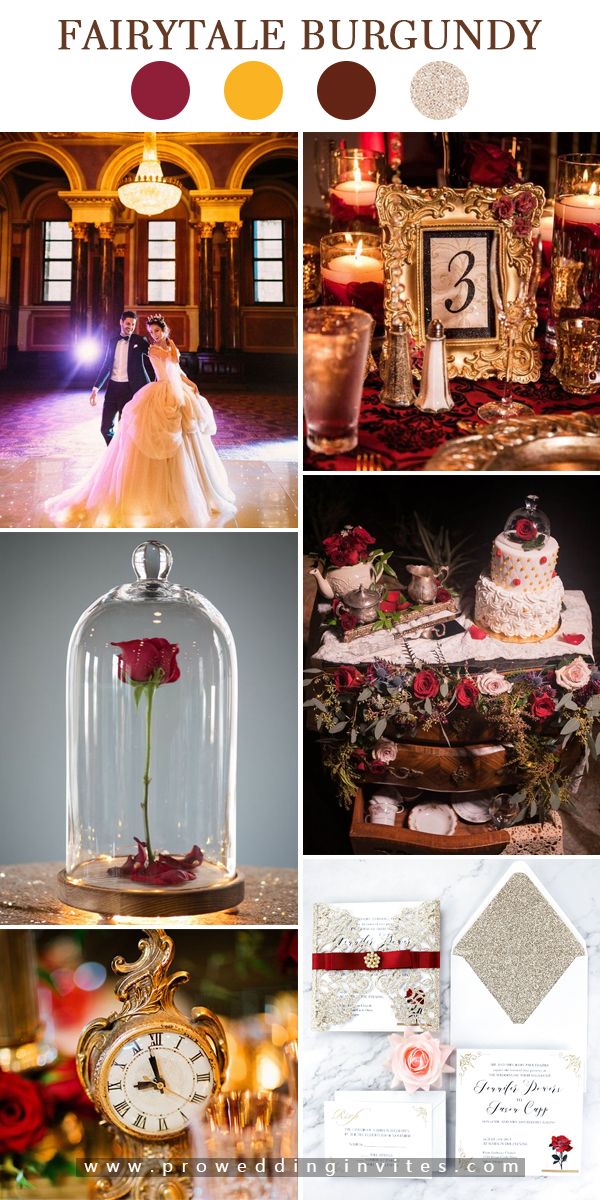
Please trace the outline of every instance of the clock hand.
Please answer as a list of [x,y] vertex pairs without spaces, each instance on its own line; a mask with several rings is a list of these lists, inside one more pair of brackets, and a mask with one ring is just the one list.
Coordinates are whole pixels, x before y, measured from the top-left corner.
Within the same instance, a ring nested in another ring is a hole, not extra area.
[[158,1067],[156,1058],[154,1054],[149,1054],[149,1062],[155,1079],[157,1083],[164,1085],[164,1081],[161,1076]]
[[152,1088],[156,1090],[163,1090],[155,1080],[141,1080],[133,1085],[138,1089],[145,1089]]

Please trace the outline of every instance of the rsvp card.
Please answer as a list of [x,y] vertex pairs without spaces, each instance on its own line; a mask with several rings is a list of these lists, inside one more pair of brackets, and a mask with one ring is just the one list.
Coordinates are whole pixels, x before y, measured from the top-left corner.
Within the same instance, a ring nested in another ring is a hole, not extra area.
[[325,1153],[326,1157],[338,1157],[375,1159],[412,1157],[425,1159],[444,1156],[445,1150],[440,1135],[445,1127],[445,1092],[411,1095],[400,1093],[338,1092],[334,1100],[324,1104]]
[[571,1176],[580,1172],[582,1148],[583,1067],[581,1057],[575,1052],[543,1050],[491,1050],[459,1049],[457,1053],[456,1096],[456,1158],[524,1158],[526,1175]]

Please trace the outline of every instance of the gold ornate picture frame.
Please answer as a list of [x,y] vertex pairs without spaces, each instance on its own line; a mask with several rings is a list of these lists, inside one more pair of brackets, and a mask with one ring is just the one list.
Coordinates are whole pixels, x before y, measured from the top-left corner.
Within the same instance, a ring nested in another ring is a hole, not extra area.
[[449,375],[475,379],[496,376],[523,383],[539,380],[541,365],[539,350],[534,342],[536,320],[533,230],[538,227],[545,199],[543,188],[529,184],[517,184],[500,190],[475,186],[465,189],[410,189],[402,185],[383,185],[377,191],[376,204],[382,232],[385,290],[384,310],[386,333],[395,321],[404,320],[411,341],[417,374],[429,320],[441,319],[445,332]]

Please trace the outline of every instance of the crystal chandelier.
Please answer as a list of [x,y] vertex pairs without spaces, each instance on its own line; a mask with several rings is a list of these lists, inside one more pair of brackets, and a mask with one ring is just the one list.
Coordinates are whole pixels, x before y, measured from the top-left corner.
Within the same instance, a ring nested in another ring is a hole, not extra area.
[[142,160],[135,175],[127,176],[118,188],[118,195],[124,206],[146,216],[154,216],[174,207],[178,203],[181,196],[181,186],[174,180],[165,177],[157,155],[156,133],[145,133],[144,138],[144,146]]

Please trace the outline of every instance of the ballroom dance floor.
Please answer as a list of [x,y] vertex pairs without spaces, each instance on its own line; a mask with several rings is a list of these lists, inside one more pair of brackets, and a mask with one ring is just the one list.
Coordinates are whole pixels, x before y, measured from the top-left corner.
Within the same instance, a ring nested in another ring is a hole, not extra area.
[[[101,404],[94,408],[89,406],[89,389],[43,390],[43,386],[23,382],[12,373],[0,376],[0,527],[45,528],[50,526],[43,509],[44,501],[80,480],[105,450],[100,433]],[[213,443],[227,466],[229,482],[236,496],[238,511],[227,527],[252,528],[290,528],[297,527],[297,396],[281,391],[245,389],[238,391],[206,392],[215,413],[218,431]]]

